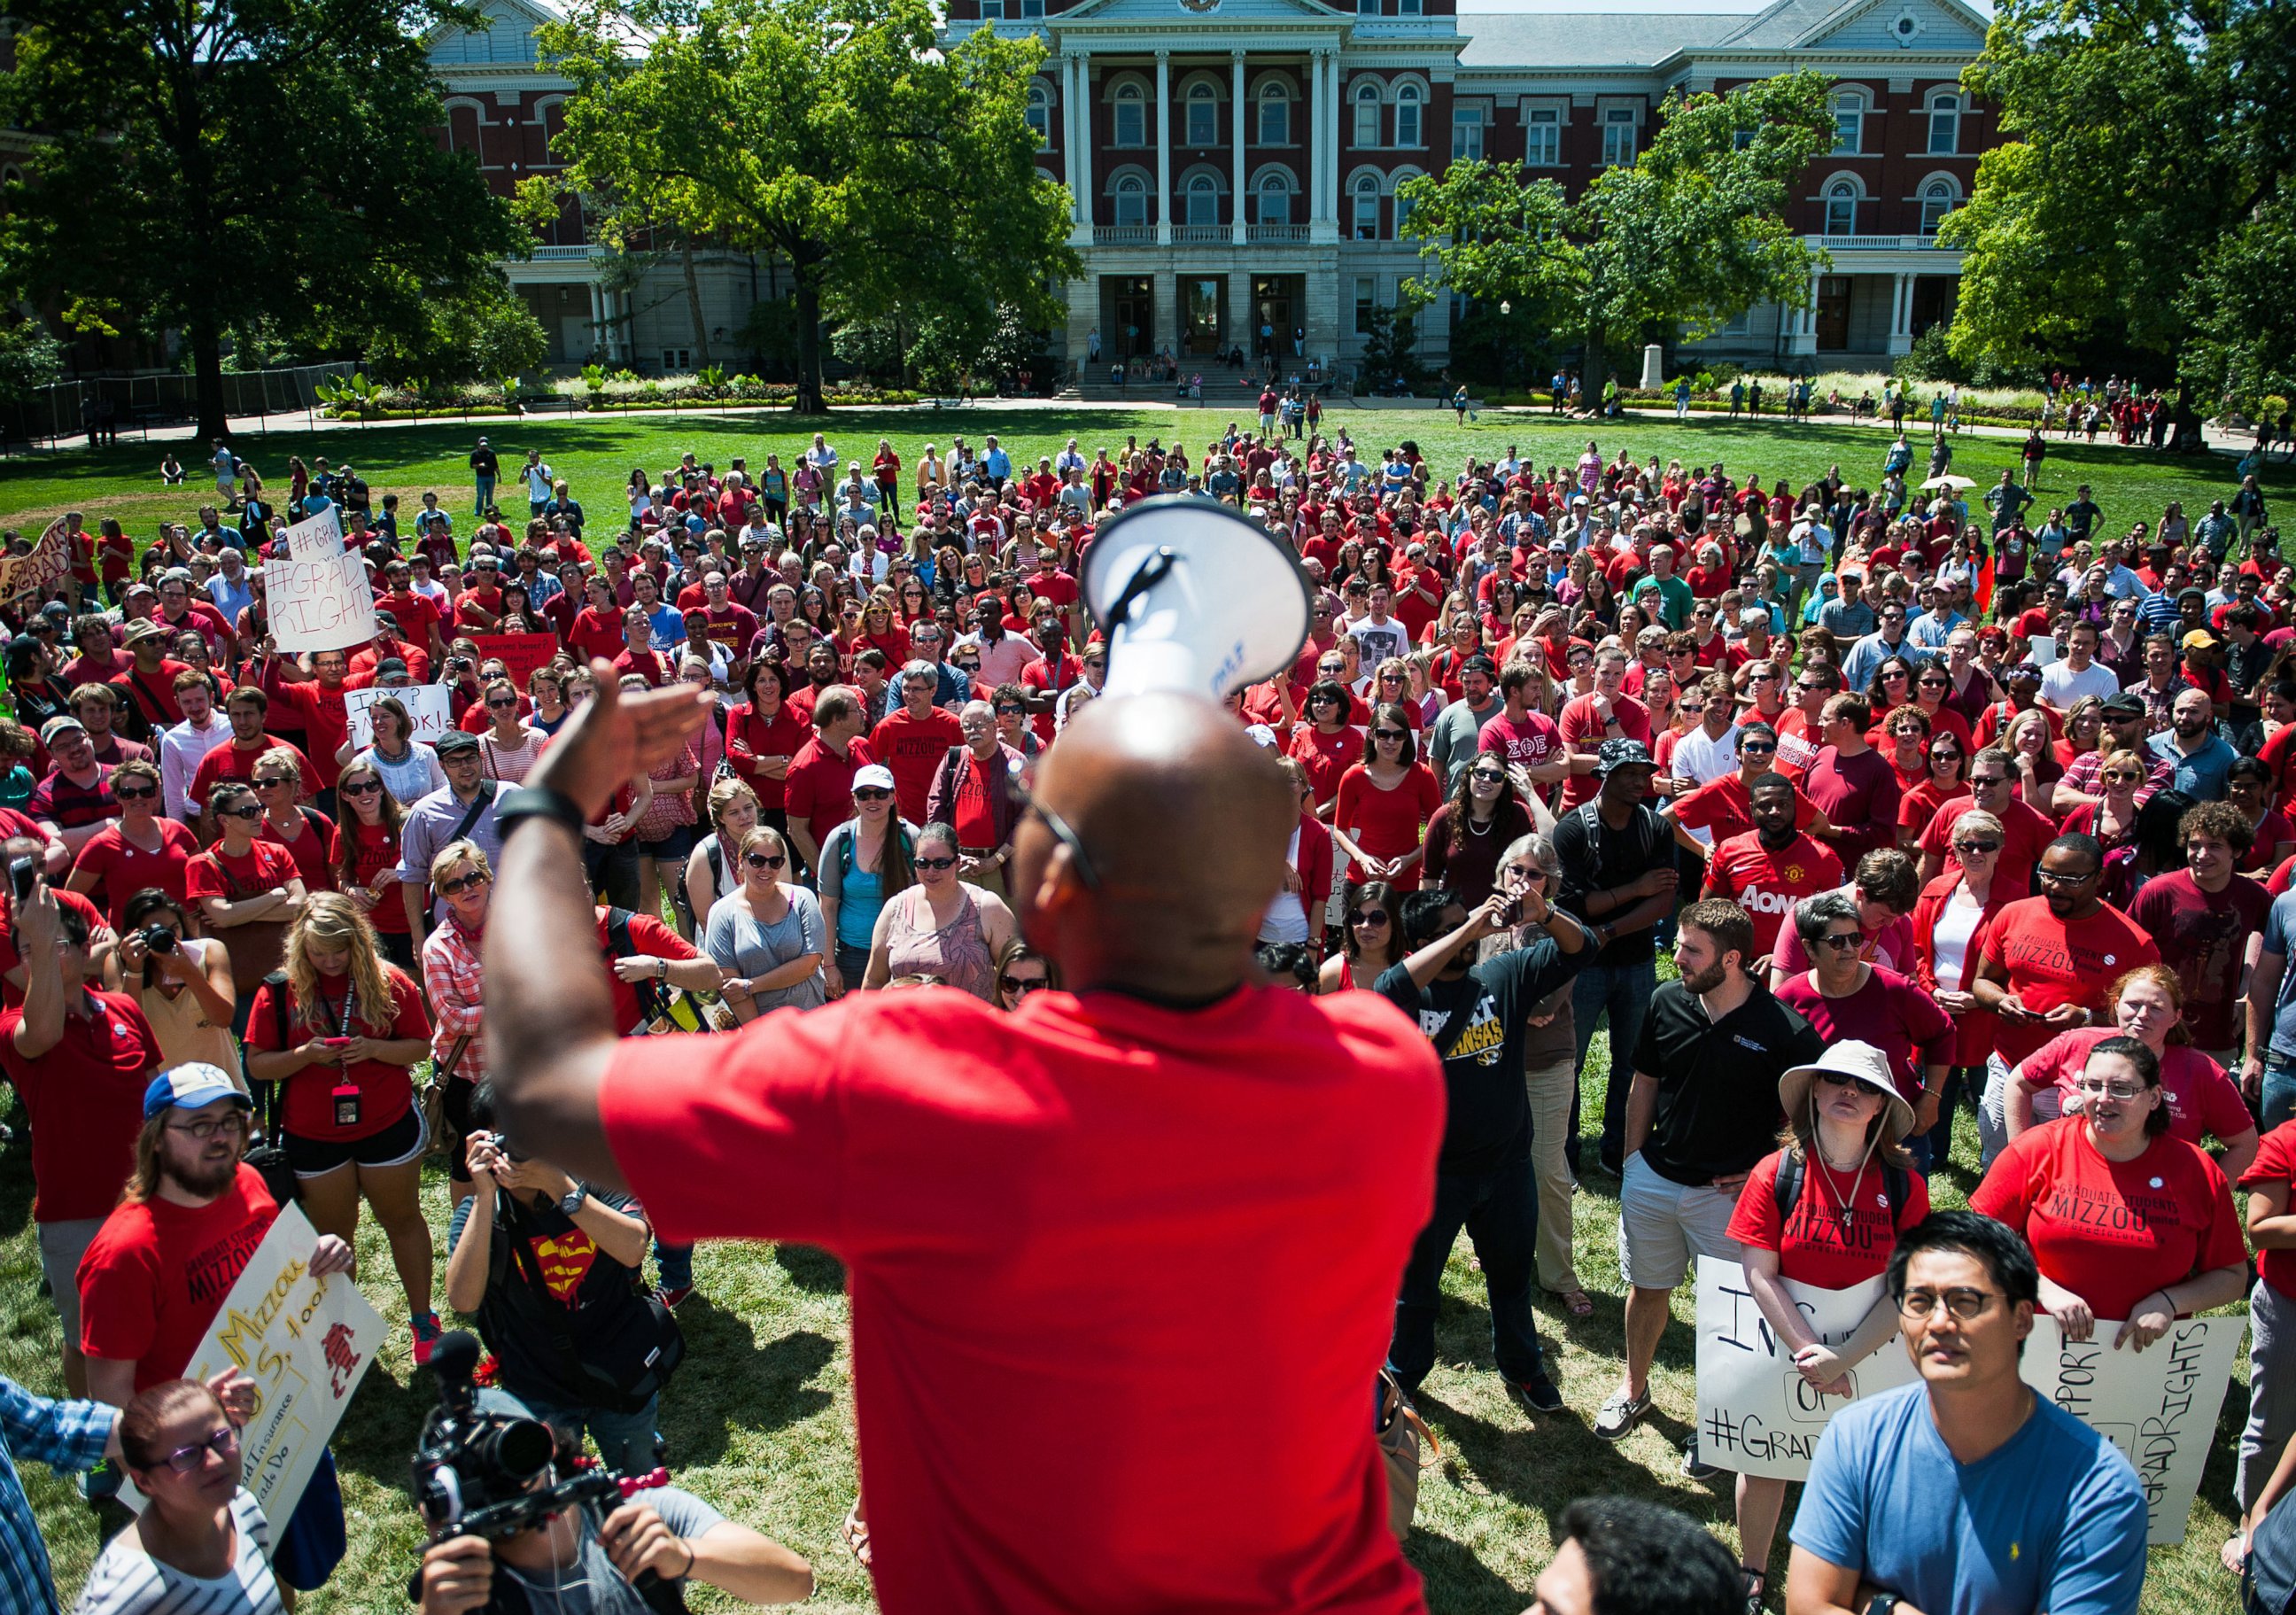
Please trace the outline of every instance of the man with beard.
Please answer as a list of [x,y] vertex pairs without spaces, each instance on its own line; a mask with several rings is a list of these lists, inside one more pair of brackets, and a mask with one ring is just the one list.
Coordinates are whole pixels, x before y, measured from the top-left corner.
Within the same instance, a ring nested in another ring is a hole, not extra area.
[[[222,1070],[197,1062],[159,1073],[145,1091],[133,1169],[120,1200],[97,1232],[78,1269],[90,1396],[119,1407],[152,1385],[182,1376],[212,1324],[219,1307],[277,1217],[278,1208],[259,1174],[242,1161],[251,1102]],[[282,1581],[304,1591],[321,1586],[344,1550],[340,1498],[331,1455],[321,1464],[277,1534],[274,1568]],[[353,1271],[353,1252],[340,1237],[322,1235],[308,1263],[315,1278]]]
[[1500,712],[1503,702],[1494,693],[1495,666],[1488,657],[1477,652],[1464,659],[1456,675],[1461,695],[1446,706],[1426,733],[1426,759],[1447,794],[1456,783],[1458,771],[1476,758],[1482,725]]
[[[1801,1016],[1775,999],[1754,969],[1754,927],[1744,911],[1731,902],[1710,898],[1691,906],[1681,914],[1676,956],[1681,977],[1653,994],[1634,1062],[1620,1205],[1621,1271],[1628,1284],[1623,1381],[1597,1413],[1595,1436],[1613,1442],[1624,1437],[1650,1409],[1649,1373],[1669,1317],[1669,1296],[1687,1273],[1693,1255],[1740,1260],[1740,1246],[1726,1232],[1742,1186],[1754,1167],[1775,1148],[1781,1119],[1778,1080],[1792,1067],[1816,1061],[1824,1043]],[[1693,1479],[1712,1472],[1700,1459],[1694,1436],[1682,1466]]]
[[2174,770],[2173,787],[2199,801],[2221,801],[2226,797],[2228,771],[2239,754],[2214,728],[2214,705],[2207,691],[2189,687],[2177,694],[2172,705],[2170,731],[2152,736],[2148,743],[2154,756],[2167,761]]
[[2038,863],[2041,896],[2011,902],[1999,911],[1983,931],[1978,971],[1970,986],[1979,1005],[2000,1017],[1997,1045],[1990,1056],[1979,1119],[1982,1165],[1988,1168],[2007,1143],[2004,1109],[2011,1070],[2061,1031],[2112,1022],[2109,986],[2128,971],[2161,959],[2152,938],[2098,895],[2103,850],[2095,838],[2069,833],[2048,843]]
[[1796,824],[1800,803],[1793,783],[1775,772],[1756,777],[1748,788],[1753,831],[1722,840],[1714,852],[1702,896],[1733,901],[1749,915],[1753,929],[1755,957],[1749,966],[1766,975],[1781,926],[1799,901],[1841,886],[1844,878],[1841,859]]

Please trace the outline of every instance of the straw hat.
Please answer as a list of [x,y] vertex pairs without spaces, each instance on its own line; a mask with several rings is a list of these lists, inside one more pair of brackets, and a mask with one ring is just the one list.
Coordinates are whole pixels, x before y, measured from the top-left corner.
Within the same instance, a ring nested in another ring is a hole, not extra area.
[[1778,1094],[1781,1108],[1789,1118],[1802,1113],[1808,1103],[1811,1088],[1820,1072],[1841,1075],[1886,1095],[1882,1143],[1895,1143],[1909,1134],[1915,1123],[1915,1111],[1899,1092],[1882,1051],[1861,1040],[1847,1039],[1830,1045],[1816,1062],[1790,1069],[1779,1078]]

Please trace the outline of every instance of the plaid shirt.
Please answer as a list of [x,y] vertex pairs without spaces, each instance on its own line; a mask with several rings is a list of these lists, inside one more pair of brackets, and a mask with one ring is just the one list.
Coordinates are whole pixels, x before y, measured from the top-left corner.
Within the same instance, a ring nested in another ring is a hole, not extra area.
[[59,1401],[38,1397],[0,1377],[0,1615],[54,1615],[58,1609],[49,1559],[32,1510],[14,1468],[16,1458],[33,1457],[62,1472],[92,1469],[102,1457],[119,1414],[115,1407],[87,1401]]
[[483,1033],[483,973],[480,952],[480,938],[467,933],[451,915],[425,940],[422,955],[423,981],[431,1004],[434,1023],[431,1056],[441,1065],[452,1053],[456,1043],[467,1036],[472,1039],[454,1071],[455,1078],[476,1084],[488,1077]]

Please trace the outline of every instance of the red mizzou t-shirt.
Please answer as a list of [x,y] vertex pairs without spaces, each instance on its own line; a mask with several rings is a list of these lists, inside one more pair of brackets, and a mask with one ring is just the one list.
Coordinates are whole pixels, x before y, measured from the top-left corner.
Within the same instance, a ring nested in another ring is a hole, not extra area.
[[1890,1214],[1884,1169],[1867,1160],[1851,1185],[1812,1160],[1804,1162],[1801,1191],[1790,1217],[1781,1219],[1775,1200],[1782,1151],[1757,1164],[1745,1183],[1726,1233],[1730,1238],[1779,1253],[1779,1275],[1794,1283],[1830,1290],[1848,1289],[1883,1274],[1898,1234],[1923,1219],[1931,1207],[1926,1183],[1918,1174],[1907,1171],[1905,1196],[1893,1226]]
[[1970,1200],[1970,1209],[1995,1217],[2026,1235],[2044,1275],[2087,1300],[2099,1320],[2126,1321],[2131,1308],[2152,1290],[2211,1269],[2245,1264],[2246,1247],[2226,1177],[2210,1157],[2190,1144],[2166,1135],[2155,1137],[2144,1153],[2128,1162],[2110,1162],[2095,1146],[2085,1118],[2054,1120],[2020,1135],[1997,1160]]
[[[2078,1004],[2101,1013],[2107,988],[2124,972],[2160,959],[2153,941],[2124,915],[2107,904],[2086,919],[2070,922],[2055,918],[2046,898],[2030,898],[2007,904],[1981,931],[1978,942],[1981,959],[2006,969],[2010,988],[2027,1009],[2038,1014],[2065,1004]],[[2005,1015],[1999,1018],[1997,1045],[2003,1060],[2013,1068],[2063,1029],[2045,1023],[2014,1024]]]
[[159,1199],[122,1202],[107,1217],[80,1263],[78,1282],[82,1300],[81,1349],[92,1357],[136,1363],[135,1390],[181,1376],[213,1323],[219,1307],[277,1216],[277,1208],[256,1170],[242,1163],[234,1184],[207,1207],[190,1208]]
[[[639,1038],[617,1047],[602,1098],[610,1145],[663,1238],[783,1238],[826,1246],[849,1263],[858,1421],[881,1605],[889,1614],[1162,1611],[1408,1612],[1423,1609],[1418,1579],[1386,1529],[1386,1483],[1364,1412],[1389,1342],[1402,1266],[1430,1208],[1444,1100],[1435,1053],[1412,1022],[1370,993],[1320,998],[1248,988],[1202,1011],[1178,1012],[1117,993],[1037,993],[1012,1015],[947,989],[853,996],[820,1010],[775,1012],[728,1039]],[[1206,1395],[1206,1363],[1252,1394]]]

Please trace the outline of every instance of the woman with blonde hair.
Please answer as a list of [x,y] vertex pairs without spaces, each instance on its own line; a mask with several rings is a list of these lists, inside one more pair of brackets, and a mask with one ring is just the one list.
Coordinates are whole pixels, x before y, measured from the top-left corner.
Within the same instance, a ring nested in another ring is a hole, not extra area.
[[823,967],[827,958],[827,933],[819,904],[814,894],[792,880],[786,841],[778,830],[754,824],[738,840],[739,881],[712,906],[703,937],[703,950],[726,974],[719,991],[738,1021],[745,1023],[771,1010],[782,1007],[813,1008],[827,1002]]
[[712,906],[725,892],[740,884],[742,877],[734,855],[749,830],[762,821],[758,795],[740,778],[727,777],[714,782],[707,796],[707,813],[712,830],[699,840],[685,861],[685,887],[697,934],[706,929]]
[[430,1053],[431,1025],[416,983],[381,955],[373,927],[357,904],[339,892],[314,893],[285,930],[283,986],[266,980],[257,991],[247,1022],[248,1070],[254,1080],[279,1084],[284,1152],[299,1182],[306,1211],[318,1233],[354,1241],[362,1196],[384,1230],[409,1308],[417,1363],[426,1363],[441,1327],[431,1305],[432,1242],[418,1201],[421,1160],[429,1143],[408,1070]]

